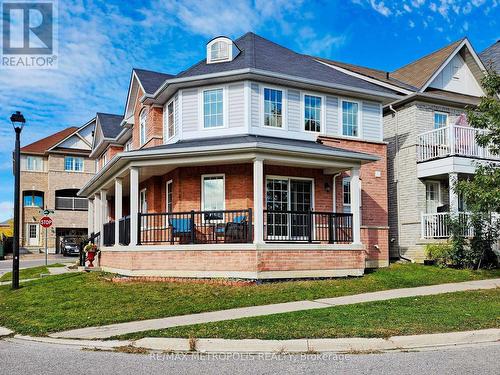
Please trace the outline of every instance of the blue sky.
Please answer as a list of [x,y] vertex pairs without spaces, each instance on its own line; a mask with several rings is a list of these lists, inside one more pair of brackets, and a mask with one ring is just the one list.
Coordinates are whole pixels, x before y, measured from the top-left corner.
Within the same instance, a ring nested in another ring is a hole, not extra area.
[[101,1],[65,0],[59,2],[59,68],[51,71],[36,70],[0,71],[0,134],[2,141],[0,149],[0,221],[12,216],[13,182],[11,167],[11,152],[14,143],[13,132],[8,118],[14,110],[21,110],[28,121],[22,135],[22,145],[27,144],[68,126],[82,125],[94,116],[97,111],[122,114],[124,108],[131,68],[136,67],[170,73],[177,73],[203,58],[205,43],[214,36],[223,35],[235,38],[250,30],[296,51],[386,70],[392,70],[466,35],[478,53],[500,38],[500,0],[416,0],[394,1],[364,0],[312,1],[288,0],[223,1],[113,0]]

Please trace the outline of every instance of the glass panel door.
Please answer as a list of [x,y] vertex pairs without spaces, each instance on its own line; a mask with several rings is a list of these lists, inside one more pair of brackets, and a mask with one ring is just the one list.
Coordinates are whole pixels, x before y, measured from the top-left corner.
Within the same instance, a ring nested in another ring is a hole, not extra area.
[[291,195],[290,193],[291,200],[290,205],[291,211],[298,212],[298,214],[292,213],[291,216],[291,236],[295,239],[304,239],[308,237],[308,221],[309,215],[305,213],[310,211],[312,207],[311,201],[312,195],[312,185],[311,181],[303,180],[291,180],[290,185]]
[[289,183],[287,179],[267,179],[266,188],[266,209],[268,210],[267,219],[267,236],[275,239],[279,239],[288,237],[288,213],[274,213],[271,211],[287,211],[288,207],[289,193],[288,195]]

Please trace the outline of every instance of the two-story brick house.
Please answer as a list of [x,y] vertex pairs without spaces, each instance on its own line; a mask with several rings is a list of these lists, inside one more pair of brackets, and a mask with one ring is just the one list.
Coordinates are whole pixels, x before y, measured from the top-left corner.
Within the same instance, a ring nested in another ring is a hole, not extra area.
[[[391,257],[401,256],[420,262],[425,258],[424,248],[427,243],[444,240],[449,237],[448,219],[451,215],[460,217],[465,223],[468,217],[466,203],[453,189],[456,180],[473,176],[477,162],[495,161],[500,159],[478,145],[475,138],[477,131],[467,124],[465,108],[477,105],[484,93],[480,83],[485,71],[485,65],[494,64],[498,56],[498,43],[486,50],[482,57],[485,63],[481,61],[468,40],[464,38],[391,72],[382,71],[330,61],[336,68],[372,82],[379,82],[397,86],[404,97],[384,106],[384,138],[388,145],[389,216],[391,247]],[[464,232],[464,236],[471,235],[471,227]]]
[[21,200],[20,231],[21,246],[28,251],[37,251],[45,247],[45,235],[39,223],[40,219],[43,215],[41,211],[46,209],[54,212],[50,214],[54,224],[47,232],[49,252],[59,251],[60,239],[64,236],[78,236],[87,234],[87,216],[88,203],[86,199],[77,196],[78,191],[95,173],[95,162],[89,158],[91,148],[95,120],[91,121],[81,127],[70,127],[21,148]]
[[100,170],[78,193],[89,198],[89,220],[95,233],[100,232],[101,256],[100,265],[105,270],[131,275],[162,275],[186,277],[236,277],[256,279],[361,275],[367,267],[387,266],[388,262],[387,146],[384,141],[382,107],[402,95],[390,85],[370,82],[339,71],[309,56],[299,54],[250,32],[235,41],[221,36],[208,42],[204,59],[176,76],[134,69],[131,78],[123,121],[107,138],[98,119],[92,155],[99,160]]

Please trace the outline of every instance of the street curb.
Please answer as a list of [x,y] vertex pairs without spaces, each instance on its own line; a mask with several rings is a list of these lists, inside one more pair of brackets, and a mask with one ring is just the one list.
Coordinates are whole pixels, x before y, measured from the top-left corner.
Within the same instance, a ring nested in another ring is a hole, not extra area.
[[135,340],[112,340],[108,341],[94,340],[63,339],[47,337],[35,337],[20,335],[14,335],[15,339],[53,344],[69,345],[92,349],[113,350],[123,347],[133,347],[152,351],[190,353],[246,353],[250,354],[271,353],[330,353],[334,352],[343,353],[367,353],[393,351],[424,350],[435,350],[441,348],[463,346],[488,343],[496,343],[500,341],[500,329],[495,329],[405,336],[395,336],[387,338],[349,338],[327,339],[264,340],[254,339],[233,340],[200,338],[201,339],[167,338],[146,338]]
[[0,327],[0,338],[5,336],[9,336],[13,334],[14,332],[6,328],[2,327]]

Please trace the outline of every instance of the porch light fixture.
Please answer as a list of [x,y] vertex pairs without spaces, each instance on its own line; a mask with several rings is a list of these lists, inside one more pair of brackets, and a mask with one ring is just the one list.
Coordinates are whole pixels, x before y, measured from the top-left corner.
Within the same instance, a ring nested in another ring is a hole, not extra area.
[[326,183],[325,181],[324,186],[325,191],[329,193],[331,189],[331,187],[329,183],[327,181]]

